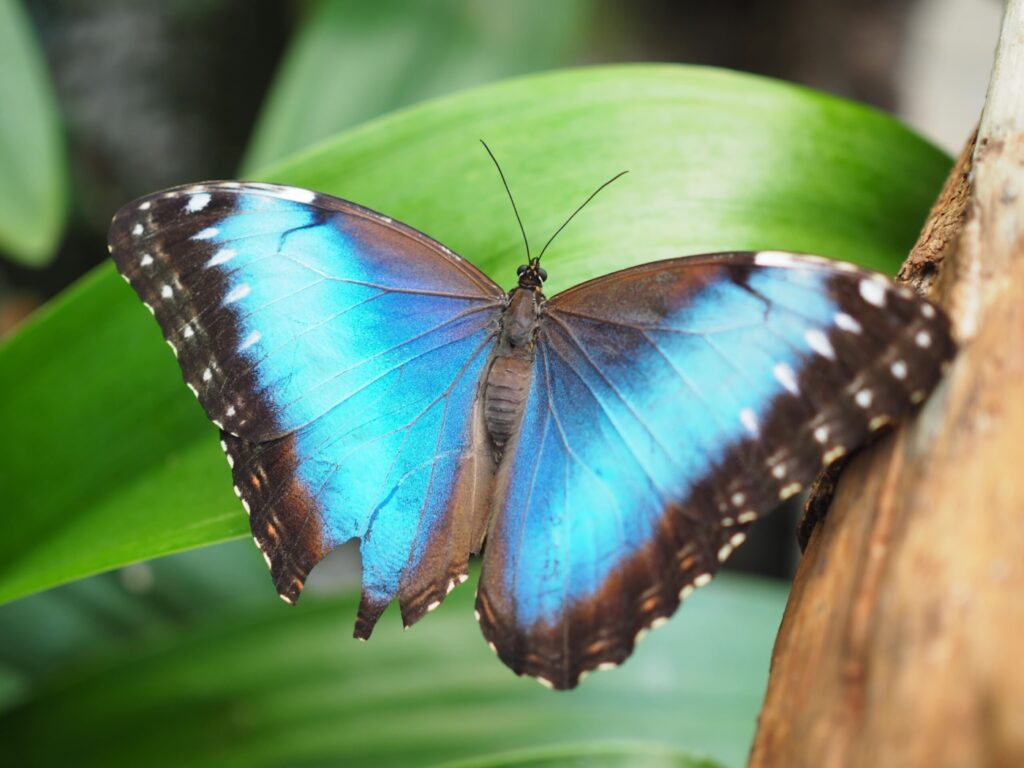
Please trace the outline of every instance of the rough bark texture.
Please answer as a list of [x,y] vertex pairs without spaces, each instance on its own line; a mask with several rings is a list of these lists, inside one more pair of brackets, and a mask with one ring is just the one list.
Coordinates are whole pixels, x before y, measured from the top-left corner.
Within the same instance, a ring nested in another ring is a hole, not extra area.
[[948,375],[914,421],[850,460],[833,488],[832,508],[810,537],[775,648],[768,691],[750,761],[757,768],[916,766],[963,768],[1024,766],[1024,474],[1019,467],[1024,443],[1024,0],[1009,0],[987,103],[973,152],[960,160],[902,275],[931,292],[950,312],[962,348]]

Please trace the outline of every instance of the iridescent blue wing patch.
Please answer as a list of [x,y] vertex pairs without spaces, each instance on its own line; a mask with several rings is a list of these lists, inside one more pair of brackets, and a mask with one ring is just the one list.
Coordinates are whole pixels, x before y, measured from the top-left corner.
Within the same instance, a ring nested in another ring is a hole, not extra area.
[[623,662],[644,630],[664,622],[694,588],[704,585],[741,542],[750,523],[802,489],[822,468],[862,443],[870,433],[901,417],[932,388],[953,351],[946,318],[930,304],[879,275],[811,257],[762,252],[691,257],[641,266],[583,284],[550,299],[541,322],[531,390],[515,451],[499,472],[495,512],[488,535],[477,605],[483,632],[506,665],[561,689],[575,686],[584,672]]
[[356,634],[367,637],[383,608],[397,595],[408,624],[441,601],[454,584],[466,578],[469,550],[479,549],[486,507],[472,479],[491,468],[473,419],[478,387],[506,294],[477,269],[421,233],[351,203],[298,188],[251,183],[217,182],[172,189],[125,205],[111,224],[110,247],[119,270],[154,314],[179,361],[185,380],[221,433],[238,494],[249,511],[253,535],[265,555],[281,597],[294,603],[312,566],[332,548],[352,538],[361,538],[364,590]]

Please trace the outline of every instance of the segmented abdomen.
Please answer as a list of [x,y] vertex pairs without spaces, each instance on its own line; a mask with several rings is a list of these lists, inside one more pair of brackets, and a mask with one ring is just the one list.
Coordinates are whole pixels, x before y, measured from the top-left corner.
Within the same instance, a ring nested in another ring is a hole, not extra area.
[[519,428],[529,391],[532,369],[532,361],[523,357],[497,356],[488,371],[484,396],[485,421],[490,438],[496,448],[502,449]]

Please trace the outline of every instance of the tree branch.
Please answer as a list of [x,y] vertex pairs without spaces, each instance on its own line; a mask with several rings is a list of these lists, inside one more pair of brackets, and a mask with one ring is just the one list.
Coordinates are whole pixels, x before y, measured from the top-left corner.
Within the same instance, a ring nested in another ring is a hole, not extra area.
[[931,290],[951,315],[962,348],[946,378],[914,420],[851,460],[839,478],[829,516],[814,530],[797,576],[776,644],[769,687],[749,765],[761,768],[884,766],[1007,767],[1024,765],[1024,494],[1019,458],[1024,450],[1024,75],[1024,0],[1009,0],[986,104],[972,156],[958,164],[901,276]]

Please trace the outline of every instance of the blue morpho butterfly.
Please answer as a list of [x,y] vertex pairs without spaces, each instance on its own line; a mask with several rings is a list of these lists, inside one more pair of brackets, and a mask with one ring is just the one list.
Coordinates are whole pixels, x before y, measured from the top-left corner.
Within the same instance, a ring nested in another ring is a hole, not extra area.
[[539,255],[519,268],[517,287],[507,292],[468,262],[420,232],[351,202],[295,187],[230,181],[179,187],[147,196],[120,209],[108,239],[117,267],[155,316],[179,361],[185,380],[220,431],[236,487],[281,598],[294,603],[311,568],[335,546],[360,538],[364,586],[354,635],[366,639],[386,606],[397,596],[406,626],[418,620],[468,577],[468,556],[484,552],[476,603],[483,634],[505,664],[556,688],[574,688],[584,673],[624,662],[642,632],[665,622],[694,588],[706,584],[755,520],[801,490],[817,473],[926,397],[953,351],[947,318],[936,307],[885,278],[852,265],[782,252],[724,252],[649,263],[597,278],[546,300]]

